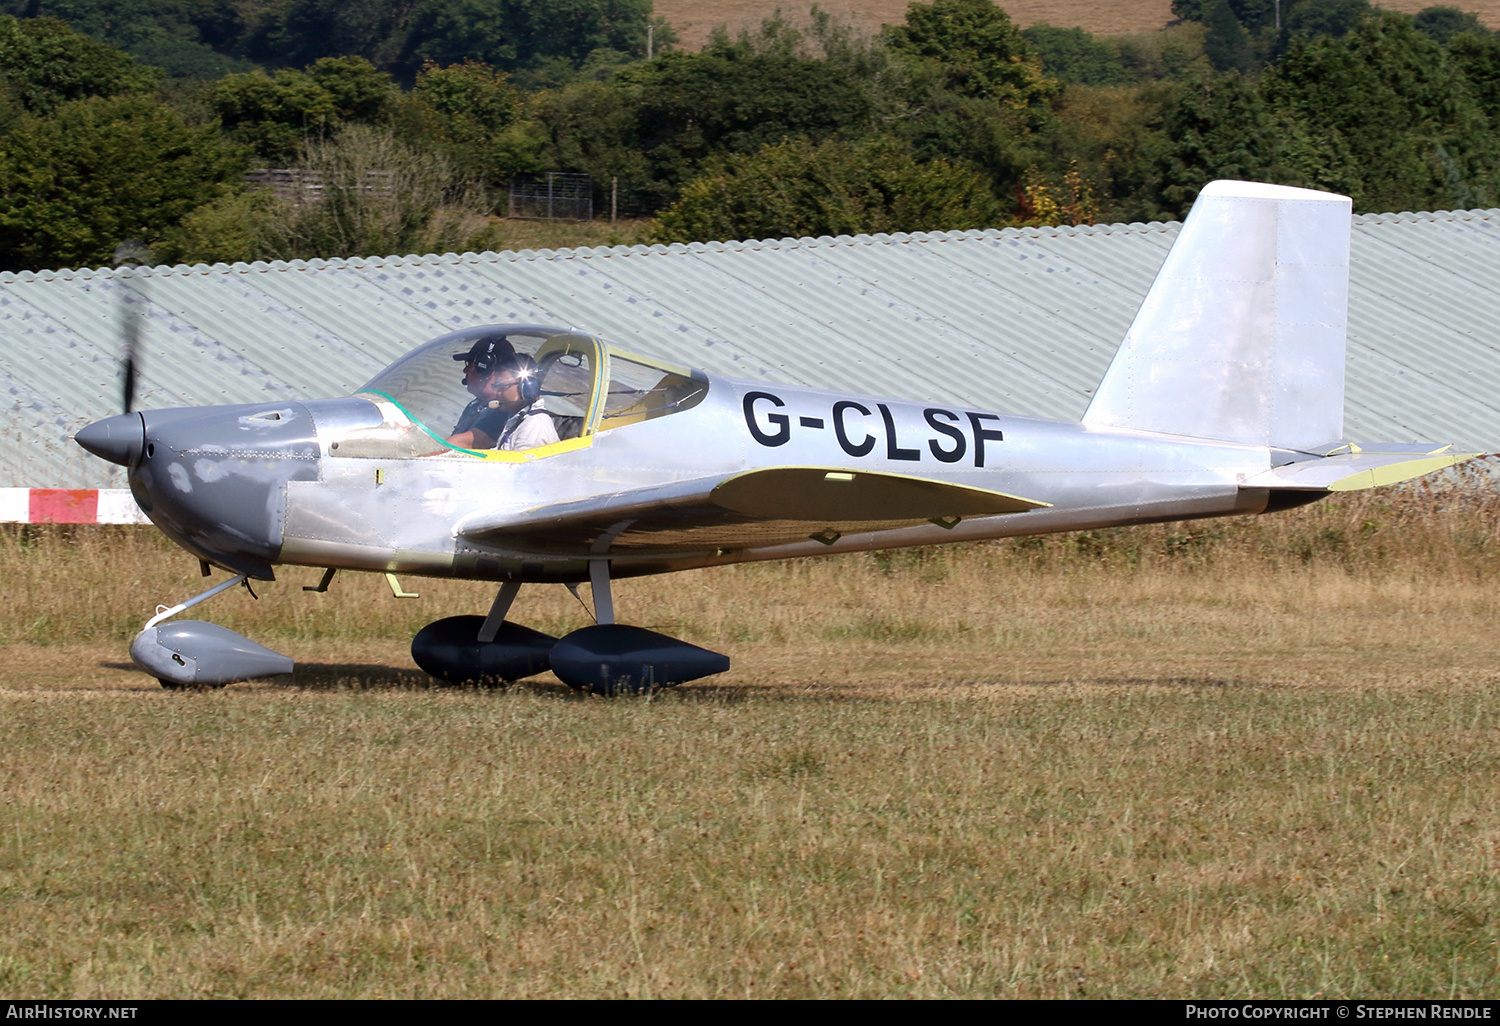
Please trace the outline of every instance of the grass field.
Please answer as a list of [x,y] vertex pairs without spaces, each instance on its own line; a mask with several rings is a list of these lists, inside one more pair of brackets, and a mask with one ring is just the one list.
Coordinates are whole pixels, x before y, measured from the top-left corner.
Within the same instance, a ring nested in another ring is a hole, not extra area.
[[651,219],[622,219],[613,223],[608,220],[607,212],[605,217],[591,221],[550,221],[501,218],[494,219],[500,234],[500,249],[513,251],[646,244],[654,224]]
[[[300,592],[317,575],[293,570],[260,597],[220,596],[199,612],[298,657],[294,677],[200,693],[168,693],[125,665],[125,643],[154,605],[201,590],[195,564],[143,530],[31,528],[0,532],[0,708],[6,745],[0,751],[0,992],[25,997],[358,996],[1493,996],[1500,987],[1499,643],[1495,638],[1500,501],[1474,485],[1343,498],[1278,516],[1052,537],[1024,542],[740,567],[619,585],[621,616],[731,653],[731,673],[645,699],[580,698],[547,676],[503,691],[434,688],[405,655],[410,632],[432,617],[485,608],[487,588],[407,579],[421,600],[395,601],[378,578],[342,575],[326,596]],[[523,589],[517,619],[556,632],[587,622],[574,600],[557,587]]]
[[[998,5],[1022,28],[1042,22],[1061,27],[1080,27],[1101,36],[1155,32],[1173,19],[1169,0],[1003,0]],[[686,49],[701,48],[715,25],[725,25],[733,32],[756,25],[780,9],[793,18],[804,15],[811,5],[786,3],[781,0],[738,0],[730,5],[712,0],[655,0],[654,12],[674,27]],[[826,0],[819,5],[868,34],[876,33],[881,25],[903,22],[910,0]],[[1492,28],[1500,26],[1500,0],[1467,0],[1453,5],[1478,14],[1482,22]],[[1381,0],[1376,6],[1412,14],[1435,4],[1433,0]]]
[[[1172,20],[1171,0],[1012,0],[999,4],[1017,25],[1024,27],[1043,21],[1063,27],[1081,26],[1097,34],[1123,34],[1156,31]],[[677,31],[683,47],[696,50],[706,42],[714,25],[725,25],[733,34],[741,28],[753,28],[780,9],[789,18],[805,17],[811,3],[786,3],[779,0],[741,0],[728,4],[704,0],[655,0],[653,10]],[[882,24],[903,22],[910,0],[828,0],[819,6],[868,34],[877,32]]]

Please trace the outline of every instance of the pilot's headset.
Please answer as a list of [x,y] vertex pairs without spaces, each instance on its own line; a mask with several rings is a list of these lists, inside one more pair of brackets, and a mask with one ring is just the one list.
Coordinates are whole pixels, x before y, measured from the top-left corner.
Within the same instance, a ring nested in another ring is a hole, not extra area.
[[511,363],[520,380],[520,395],[523,404],[528,406],[536,401],[540,395],[541,387],[541,376],[535,360],[529,355],[519,352]]

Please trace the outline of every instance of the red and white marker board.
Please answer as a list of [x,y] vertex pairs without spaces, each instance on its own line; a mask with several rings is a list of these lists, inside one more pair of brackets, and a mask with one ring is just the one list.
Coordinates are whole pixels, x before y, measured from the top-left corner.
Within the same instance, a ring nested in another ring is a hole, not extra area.
[[0,488],[0,523],[117,524],[144,524],[149,522],[128,489],[76,489]]

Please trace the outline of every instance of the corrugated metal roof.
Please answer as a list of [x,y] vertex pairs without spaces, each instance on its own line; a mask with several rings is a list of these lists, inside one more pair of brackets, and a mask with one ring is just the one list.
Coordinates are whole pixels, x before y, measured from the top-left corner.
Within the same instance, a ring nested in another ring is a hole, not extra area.
[[[347,394],[408,348],[449,329],[505,321],[570,325],[668,359],[732,375],[955,403],[1047,417],[1079,417],[1181,226],[1175,222],[454,255],[154,268],[127,274],[103,269],[0,275],[0,487],[121,487],[123,472],[83,453],[65,437],[83,425],[119,410],[122,289],[144,296],[143,408]],[[1500,345],[1490,334],[1500,312],[1500,210],[1366,215],[1354,218],[1346,426],[1348,437],[1372,441],[1458,441],[1500,451]]]

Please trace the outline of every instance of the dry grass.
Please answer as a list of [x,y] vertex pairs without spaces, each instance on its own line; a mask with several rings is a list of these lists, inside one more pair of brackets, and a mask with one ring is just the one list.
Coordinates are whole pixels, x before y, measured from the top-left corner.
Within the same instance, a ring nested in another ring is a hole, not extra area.
[[[1172,20],[1171,0],[1009,0],[999,4],[1021,28],[1040,22],[1066,27],[1081,26],[1096,34],[1113,35],[1156,31]],[[732,4],[717,3],[712,0],[656,0],[653,13],[662,17],[678,32],[683,48],[701,49],[715,25],[726,25],[733,35],[741,28],[753,28],[780,9],[790,17],[805,16],[810,4],[785,3],[780,0],[740,0]],[[870,35],[884,25],[904,22],[910,0],[828,0],[819,6]]]
[[[1081,27],[1097,35],[1125,35],[1158,31],[1173,19],[1169,0],[1004,0],[1000,5],[1016,25],[1025,27],[1041,22],[1061,27]],[[805,15],[807,7],[774,0],[739,0],[731,5],[707,0],[656,0],[654,11],[677,30],[684,48],[701,49],[715,25],[726,25],[733,34],[741,28],[753,28],[779,8],[792,17]],[[852,0],[828,0],[820,6],[871,35],[883,25],[903,23],[910,0],[875,0],[869,3]],[[1500,28],[1500,0],[1473,0],[1456,4],[1463,10],[1476,12],[1484,24]],[[1382,0],[1376,6],[1413,14],[1433,4],[1432,0]]]
[[608,221],[607,211],[603,218],[585,222],[496,218],[492,221],[498,231],[499,248],[512,251],[644,244],[649,241],[653,223],[650,219],[622,219],[613,223]]
[[[152,605],[201,589],[190,562],[141,531],[12,530],[0,536],[3,752],[0,756],[0,991],[27,996],[121,997],[246,996],[1490,996],[1500,983],[1500,820],[1492,785],[1500,765],[1496,498],[1472,488],[1357,497],[1270,517],[698,573],[620,585],[621,614],[732,653],[732,673],[647,700],[578,699],[548,677],[504,691],[432,689],[405,656],[408,632],[434,616],[485,608],[486,588],[408,579],[421,601],[392,600],[377,577],[341,577],[328,595],[302,595],[297,571],[262,595],[217,598],[201,612],[302,659],[294,679],[173,695],[123,665],[125,642]],[[585,620],[562,588],[527,588],[518,619],[562,631]]]

